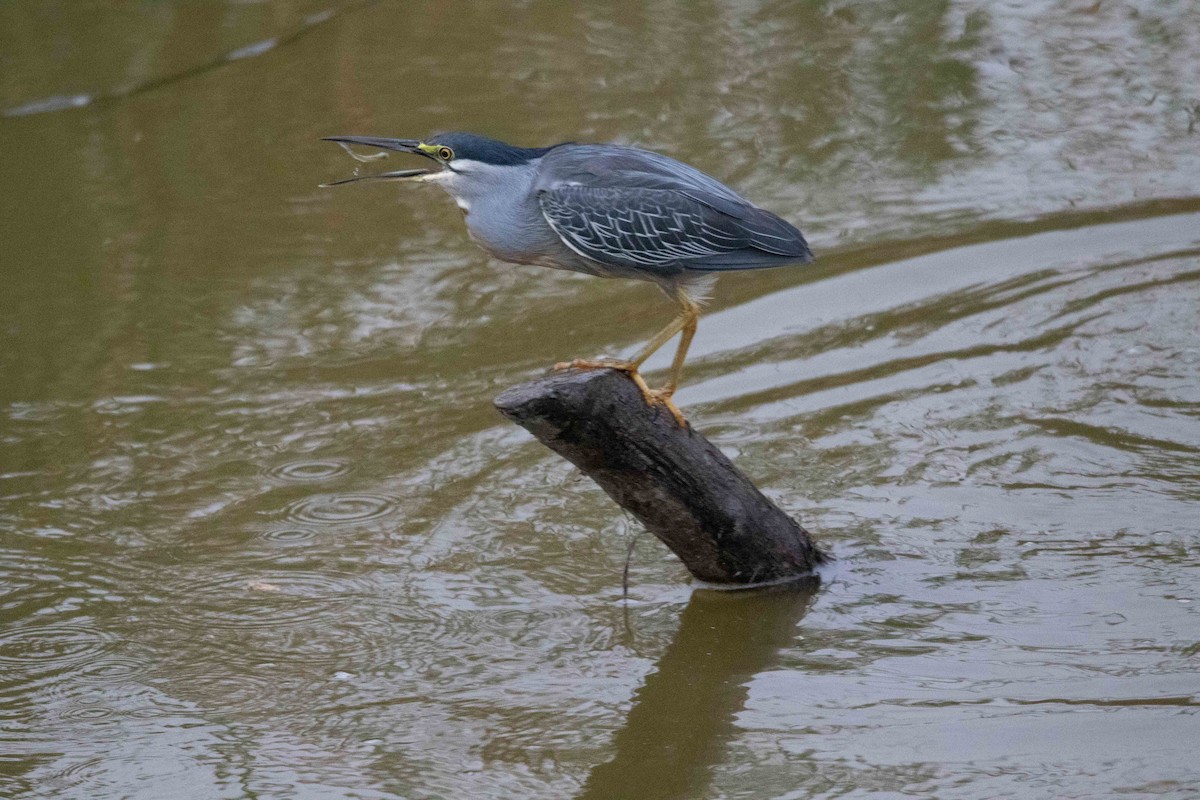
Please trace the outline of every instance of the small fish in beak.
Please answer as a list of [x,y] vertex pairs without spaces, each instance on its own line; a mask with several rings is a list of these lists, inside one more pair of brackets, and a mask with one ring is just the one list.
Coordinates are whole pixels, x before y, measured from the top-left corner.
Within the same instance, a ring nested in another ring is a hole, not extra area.
[[[322,140],[337,143],[355,160],[363,163],[387,157],[388,152],[380,152],[370,155],[363,155],[353,151],[352,146],[370,147],[383,151],[394,151],[418,155],[437,161],[428,150],[428,145],[423,146],[420,140],[392,139],[373,137],[342,136],[338,137],[327,137]],[[364,181],[418,179],[424,176],[437,173],[431,170],[421,169],[406,169],[370,175],[356,176],[327,183],[321,184],[322,188]]]

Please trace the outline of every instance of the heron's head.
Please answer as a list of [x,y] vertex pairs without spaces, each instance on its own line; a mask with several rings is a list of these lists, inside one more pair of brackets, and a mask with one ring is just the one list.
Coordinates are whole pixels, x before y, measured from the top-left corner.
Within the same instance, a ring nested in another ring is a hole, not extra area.
[[[466,178],[474,173],[487,172],[506,167],[517,167],[527,164],[543,155],[548,148],[522,148],[480,135],[462,132],[452,132],[431,136],[428,141],[371,137],[347,136],[328,137],[324,140],[341,144],[356,160],[367,161],[388,156],[388,152],[399,152],[421,156],[435,163],[433,167],[424,169],[406,169],[353,177],[325,184],[331,186],[367,180],[401,180],[455,182],[455,176]],[[359,155],[350,149],[355,146],[383,151],[372,155]]]

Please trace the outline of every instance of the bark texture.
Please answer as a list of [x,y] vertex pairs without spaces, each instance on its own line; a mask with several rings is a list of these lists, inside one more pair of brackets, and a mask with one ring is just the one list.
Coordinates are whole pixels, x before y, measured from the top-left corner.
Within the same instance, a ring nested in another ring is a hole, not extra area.
[[826,559],[805,530],[767,498],[713,444],[689,426],[681,429],[664,407],[649,406],[629,377],[615,370],[566,370],[506,390],[494,400],[503,415],[530,431],[542,443],[578,467],[674,552],[697,579],[730,588],[783,581],[806,575]]

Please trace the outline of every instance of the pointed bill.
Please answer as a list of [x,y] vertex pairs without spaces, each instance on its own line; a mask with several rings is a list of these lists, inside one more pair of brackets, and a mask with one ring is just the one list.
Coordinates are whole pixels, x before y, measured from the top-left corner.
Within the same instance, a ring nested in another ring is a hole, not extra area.
[[[357,146],[373,148],[384,151],[392,151],[413,154],[436,160],[430,153],[431,147],[413,139],[396,139],[376,137],[348,136],[323,137],[323,141],[336,142],[358,161],[372,160],[388,155],[382,152],[372,156],[360,156],[350,150],[350,146]],[[371,175],[357,176],[321,184],[321,188],[365,181],[378,181],[410,179],[432,174],[432,170],[416,169],[406,169]]]

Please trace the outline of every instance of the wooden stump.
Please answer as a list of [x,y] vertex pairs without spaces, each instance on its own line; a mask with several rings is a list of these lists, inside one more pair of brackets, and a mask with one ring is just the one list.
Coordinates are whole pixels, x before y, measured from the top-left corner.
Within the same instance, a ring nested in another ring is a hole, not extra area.
[[681,559],[694,577],[717,587],[736,588],[777,583],[806,576],[827,559],[803,528],[767,499],[715,446],[689,426],[681,429],[664,407],[648,406],[633,381],[616,370],[564,370],[506,390],[494,400],[503,415],[530,431],[542,443],[578,467]]

